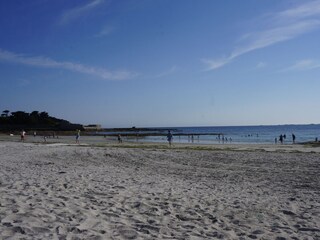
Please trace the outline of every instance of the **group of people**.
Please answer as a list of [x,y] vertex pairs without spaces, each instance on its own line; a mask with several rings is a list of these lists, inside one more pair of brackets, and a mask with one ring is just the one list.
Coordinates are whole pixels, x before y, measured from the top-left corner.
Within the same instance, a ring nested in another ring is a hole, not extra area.
[[[279,141],[282,145],[286,139],[287,135],[286,137],[286,134],[282,134],[279,136]],[[295,144],[296,138],[295,134],[292,133],[292,143]],[[275,140],[275,144],[277,144],[278,140],[276,137]]]
[[[172,134],[170,130],[169,129],[167,136],[167,140],[169,144],[169,146],[172,146],[173,135]],[[122,136],[119,134],[117,137],[118,143],[122,143]]]
[[226,141],[226,144],[229,140],[230,144],[232,142],[232,138],[230,137],[228,138],[223,136],[223,134],[221,137],[221,134],[217,134],[219,135],[215,138],[218,140],[219,144],[220,142],[225,143]]
[[[279,139],[277,138],[274,139],[276,145],[278,142],[278,141],[282,144],[284,143],[287,137],[286,134],[281,134],[279,137]],[[173,136],[173,135],[169,129],[167,136],[167,140],[168,142],[170,147],[172,146]],[[80,135],[81,131],[77,129],[76,134],[76,143],[79,144],[80,144]],[[24,142],[25,140],[26,132],[23,130],[20,132],[21,142]],[[295,134],[292,133],[292,142],[294,145],[296,141],[296,137]],[[117,138],[119,143],[122,143],[122,138],[120,134],[119,134]],[[228,139],[222,136],[222,141],[228,141]],[[217,137],[219,140],[220,143],[221,138],[219,134],[219,137]],[[34,137],[36,136],[36,132],[33,133]],[[229,141],[231,142],[232,140],[230,137]],[[44,139],[45,139],[46,142],[46,136]],[[318,141],[318,139],[315,140]],[[53,137],[55,136],[54,134]]]
[[[26,137],[26,131],[22,130],[20,133],[20,141],[23,142],[25,141]],[[47,142],[47,138],[50,138],[51,136],[51,135],[43,135],[43,138],[44,142]],[[52,134],[52,137],[53,138],[58,138],[58,137],[55,133],[54,131]],[[37,133],[35,130],[33,133],[33,137],[35,138],[37,137]]]

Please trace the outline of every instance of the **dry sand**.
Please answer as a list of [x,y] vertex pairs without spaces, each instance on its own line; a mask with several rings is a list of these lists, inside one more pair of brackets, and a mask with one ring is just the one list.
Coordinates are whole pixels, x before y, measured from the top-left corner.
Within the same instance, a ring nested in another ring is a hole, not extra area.
[[49,144],[24,143],[9,141],[5,138],[0,144],[0,239],[278,239],[320,239],[320,156],[318,148],[309,148],[301,146],[257,146],[253,145],[201,146],[177,145],[170,149],[164,144],[124,144],[119,147],[113,142],[100,146],[90,144],[82,146],[67,144],[68,140],[59,140],[63,143]]

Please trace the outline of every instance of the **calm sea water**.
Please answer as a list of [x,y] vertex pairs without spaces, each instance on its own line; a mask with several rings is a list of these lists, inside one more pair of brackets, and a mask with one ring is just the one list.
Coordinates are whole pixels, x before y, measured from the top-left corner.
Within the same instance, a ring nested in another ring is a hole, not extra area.
[[[260,144],[269,143],[275,143],[275,138],[279,139],[280,134],[286,135],[285,144],[292,143],[292,134],[295,134],[296,138],[296,142],[314,141],[317,137],[320,141],[320,124],[313,124],[311,125],[284,125],[262,126],[243,126],[209,127],[175,127],[173,133],[174,138],[173,139],[174,142],[189,143],[205,144],[218,144],[223,142],[217,138],[217,135],[194,135],[192,140],[192,134],[206,134],[221,133],[229,141],[223,143],[230,143],[230,138],[232,143],[256,143]],[[137,139],[127,139],[134,141],[159,142],[166,142],[166,136],[148,136]],[[180,134],[189,134],[189,136],[177,136]],[[157,128],[160,130],[163,128]]]

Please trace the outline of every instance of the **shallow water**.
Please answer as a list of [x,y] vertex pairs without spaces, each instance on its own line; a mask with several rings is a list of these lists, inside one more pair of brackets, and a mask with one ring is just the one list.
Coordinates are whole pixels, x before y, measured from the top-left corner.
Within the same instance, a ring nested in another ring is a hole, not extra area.
[[[312,124],[310,125],[283,125],[261,126],[243,126],[209,127],[173,127],[174,142],[206,144],[223,143],[257,143],[265,144],[266,143],[274,143],[276,137],[279,144],[279,137],[281,134],[287,136],[284,140],[284,144],[292,144],[292,134],[296,135],[296,142],[314,141],[316,137],[320,139],[320,124]],[[135,137],[128,138],[128,140],[135,141],[158,142],[166,142],[166,136],[158,136],[153,135],[144,137],[134,138]],[[163,128],[158,128],[160,132],[149,132],[150,134],[163,132]],[[223,135],[225,140],[227,137],[227,141],[222,141],[222,137]],[[219,139],[217,134],[221,134]],[[109,133],[100,133],[104,135]],[[141,134],[143,132],[137,132]],[[206,135],[211,134],[213,135]]]

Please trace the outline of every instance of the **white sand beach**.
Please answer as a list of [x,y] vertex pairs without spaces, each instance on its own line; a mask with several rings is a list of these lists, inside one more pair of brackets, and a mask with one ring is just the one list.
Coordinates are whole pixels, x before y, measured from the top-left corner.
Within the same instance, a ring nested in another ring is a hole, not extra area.
[[83,145],[74,145],[73,139],[65,140],[57,140],[58,144],[22,143],[3,138],[0,144],[0,239],[188,239],[274,239],[278,240],[291,239],[320,239],[320,158],[319,149],[300,145],[276,146],[235,145],[201,146],[174,145],[171,149],[163,144],[141,144],[125,143],[119,146],[113,142],[100,146],[81,138]]

